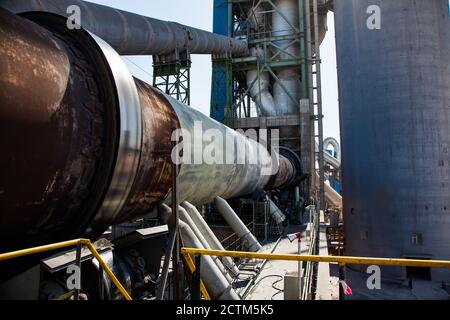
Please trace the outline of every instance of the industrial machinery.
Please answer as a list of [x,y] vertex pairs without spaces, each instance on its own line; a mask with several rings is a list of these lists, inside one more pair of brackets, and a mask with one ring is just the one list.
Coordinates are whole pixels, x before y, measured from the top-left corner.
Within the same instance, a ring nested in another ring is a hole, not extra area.
[[238,130],[254,130],[258,132],[277,132],[276,139],[282,150],[288,150],[297,156],[302,166],[303,174],[299,181],[289,187],[273,192],[271,196],[278,200],[277,204],[287,213],[291,222],[301,221],[302,209],[314,198],[325,208],[325,186],[323,166],[324,162],[323,144],[322,113],[320,74],[320,53],[319,46],[325,35],[329,3],[322,1],[282,0],[276,1],[244,1],[234,2],[222,0],[216,0],[214,12],[214,32],[240,39],[244,39],[249,43],[250,55],[245,57],[234,57],[213,55],[213,80],[211,106],[211,116],[216,119]]
[[[250,194],[257,190],[279,188],[294,182],[300,174],[301,166],[297,157],[288,152],[270,151],[261,144],[213,120],[131,76],[117,52],[102,39],[80,27],[70,31],[66,26],[67,18],[45,8],[58,8],[53,5],[35,10],[33,6],[20,9],[20,2],[13,2],[13,6],[18,5],[21,17],[1,8],[1,69],[2,73],[1,114],[2,145],[6,156],[2,157],[0,244],[2,252],[79,237],[97,239],[111,226],[115,226],[144,217],[157,217],[159,207],[165,202],[172,203],[173,178],[179,181],[175,185],[179,202],[188,201],[196,205],[210,203],[218,196],[229,198]],[[161,260],[162,246],[144,259],[135,246],[140,246],[150,235],[142,235],[142,242],[113,236],[117,248],[111,261],[132,286],[133,291],[143,287],[142,282],[146,276],[142,270],[138,282],[133,275],[134,263],[119,254],[124,250],[138,261],[141,268]],[[191,51],[199,53],[220,51],[241,54],[243,42],[235,42],[222,36],[186,30],[192,35]],[[36,258],[23,258],[1,265],[3,281],[36,264]],[[230,144],[224,147],[224,141],[200,139],[199,146],[195,136],[198,122],[206,130],[216,132]],[[208,163],[203,158],[206,147],[222,151],[226,162]],[[103,8],[79,2],[91,13],[100,34]],[[182,149],[173,148],[181,140],[173,138],[176,131],[182,132]],[[131,16],[125,29],[143,17]],[[184,154],[181,163],[174,165],[179,152]],[[128,53],[133,52],[112,41],[113,45]],[[166,45],[177,50],[177,41]],[[192,155],[192,163],[187,155]]]
[[[183,299],[202,294],[205,299],[238,300],[248,295],[248,286],[242,295],[234,285],[244,267],[260,273],[251,261],[204,255],[192,262],[188,254],[181,256],[181,247],[223,251],[230,248],[259,253],[271,234],[283,235],[288,223],[309,234],[308,255],[319,255],[321,212],[329,216],[337,252],[357,256],[415,259],[415,265],[425,265],[416,259],[450,260],[449,175],[450,117],[450,18],[448,0],[387,1],[347,0],[259,0],[214,0],[214,33],[171,22],[167,22],[79,0],[0,0],[0,244],[0,257],[11,251],[80,238],[99,252],[77,249],[45,252],[0,262],[0,298],[44,299],[120,299],[125,289],[135,299]],[[335,15],[342,144],[332,138],[324,139],[320,47],[327,30],[327,14],[331,9]],[[190,82],[191,54],[209,54],[212,58],[211,118],[190,107]],[[391,266],[383,268],[383,276],[398,280],[414,277],[449,283],[449,270]],[[120,55],[153,55],[153,85],[133,77]],[[319,266],[311,260],[305,264],[302,282],[308,285],[301,297],[314,298]],[[81,268],[81,285],[72,292],[66,271],[71,264]],[[82,20],[77,24],[67,9],[73,6],[81,10]],[[381,13],[381,24],[369,25],[370,12]],[[343,211],[345,235],[341,232]]]

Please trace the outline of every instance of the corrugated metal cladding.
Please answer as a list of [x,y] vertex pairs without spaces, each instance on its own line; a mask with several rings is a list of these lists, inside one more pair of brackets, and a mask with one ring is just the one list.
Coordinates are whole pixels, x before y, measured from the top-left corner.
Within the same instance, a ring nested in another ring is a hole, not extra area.
[[[346,254],[361,256],[400,257],[416,257],[450,260],[450,20],[448,12],[448,0],[400,0],[392,1],[370,0],[335,0],[335,14],[340,100],[344,205],[346,229]],[[431,272],[433,281],[450,280],[450,270],[436,269]],[[403,279],[407,274],[403,268],[385,269],[384,275]],[[379,7],[380,29],[375,28]]]

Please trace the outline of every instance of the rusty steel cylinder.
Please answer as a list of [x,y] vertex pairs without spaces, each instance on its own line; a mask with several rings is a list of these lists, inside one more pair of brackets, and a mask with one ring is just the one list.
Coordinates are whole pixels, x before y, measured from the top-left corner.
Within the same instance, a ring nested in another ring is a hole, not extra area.
[[[192,134],[197,122],[216,133],[232,136],[238,147],[227,149],[216,139],[202,139],[200,143],[183,138],[184,148],[193,147],[193,158],[209,147],[223,153],[226,163],[210,163],[206,161],[178,164],[180,201],[188,201],[196,205],[212,202],[215,197],[231,198],[250,194],[259,189],[280,187],[299,176],[298,164],[283,155],[273,157],[264,146],[165,95],[144,82],[132,77],[118,53],[103,40],[84,30],[68,30],[63,17],[41,13],[26,14],[24,18],[0,9],[0,143],[2,154],[0,160],[0,252],[80,237],[97,238],[112,225],[137,219],[149,213],[164,202],[170,202],[171,181],[173,162],[174,132],[181,130]],[[242,150],[247,150],[250,163],[238,161]]]

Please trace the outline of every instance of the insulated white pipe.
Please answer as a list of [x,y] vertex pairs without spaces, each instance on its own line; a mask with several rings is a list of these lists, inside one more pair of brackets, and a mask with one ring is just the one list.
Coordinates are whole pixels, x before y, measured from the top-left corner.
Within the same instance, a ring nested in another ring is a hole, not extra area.
[[[276,111],[275,103],[271,92],[269,91],[270,81],[270,76],[267,71],[259,73],[257,69],[247,71],[247,85],[249,89],[249,93],[252,99],[259,108],[263,116],[276,116]],[[258,8],[250,8],[248,14],[249,18],[248,23],[253,32],[259,33],[264,24],[264,14],[262,13],[264,9],[261,4]],[[250,49],[250,55],[258,58],[258,60],[265,61],[266,57],[263,49],[260,45]],[[258,77],[258,72],[259,74],[259,80]]]
[[[199,212],[196,207],[188,202],[184,202],[180,205],[185,208],[191,218],[199,230],[202,234],[204,238],[208,243],[211,249],[225,251],[225,249],[217,238],[214,233],[210,228]],[[240,272],[234,262],[232,258],[228,257],[222,257],[221,261],[227,269],[232,272],[234,276],[238,276]]]
[[335,138],[329,137],[324,140],[324,148],[326,148],[330,145],[332,145],[334,154],[334,157],[340,161],[341,159],[340,145],[338,141]]
[[[259,107],[263,116],[275,116],[277,112],[275,106],[275,102],[272,95],[269,90],[270,82],[270,76],[267,71],[259,73],[258,70],[254,69],[247,72],[247,84],[251,98]],[[251,55],[256,57],[260,60],[265,60],[264,50],[259,46],[250,49]],[[259,75],[259,80],[258,77],[258,73]]]
[[214,202],[215,206],[232,229],[237,236],[242,240],[244,244],[250,252],[255,252],[259,251],[262,247],[258,241],[226,201],[219,197],[215,197]]
[[295,202],[295,206],[298,206],[300,202],[300,189],[297,185],[297,187],[295,187],[294,192]]
[[[341,165],[341,163],[340,159],[338,159],[329,154],[327,150],[323,150],[324,156],[324,162],[325,162],[331,165],[336,169],[340,169]],[[317,142],[316,144],[316,152],[320,151],[319,150],[319,146]]]
[[[183,222],[187,223],[195,235],[202,245],[203,248],[206,249],[210,250],[212,249],[208,242],[207,242],[205,238],[196,225],[193,220],[189,215],[187,211],[183,207],[179,206],[179,217]],[[222,273],[227,279],[230,284],[233,280],[232,278],[229,274],[219,258],[217,257],[212,257],[214,261]]]
[[[342,209],[342,196],[335,190],[331,187],[329,181],[325,181],[325,199],[327,203],[331,204],[335,207],[339,209]],[[316,180],[315,178],[316,183],[316,187],[319,187],[319,181],[320,181],[318,172],[317,174],[316,172]]]
[[[280,79],[274,84],[273,91],[273,95],[277,109],[278,115],[292,115],[300,113],[297,104],[300,98],[300,81],[299,68],[291,67],[279,70],[276,76]],[[298,0],[275,0],[274,3],[278,11],[273,13],[272,20],[273,36],[286,36],[296,34],[299,26],[299,19]],[[298,42],[290,40],[283,40],[274,42],[280,48],[278,57],[281,61],[298,59],[300,46]],[[291,96],[286,93],[289,92]]]
[[275,102],[273,97],[269,90],[270,78],[268,72],[261,72],[258,80],[258,70],[249,70],[247,73],[247,85],[250,89],[249,92],[252,99],[259,107],[263,116],[275,116],[276,114]]
[[231,53],[235,56],[244,56],[248,54],[247,42],[176,23],[163,21],[110,7],[79,0],[1,0],[0,5],[14,13],[41,12],[58,15],[69,18],[73,15],[72,9],[75,4],[80,10],[81,26],[108,42],[120,55],[164,55],[187,49],[193,54],[222,54]]
[[[201,258],[201,278],[205,285],[208,292],[214,300],[240,300],[238,295],[214,262],[211,256],[207,256],[203,255]],[[180,220],[179,224],[181,236],[185,245],[185,246],[195,248],[203,248],[201,242],[196,237],[189,225]]]
[[267,198],[269,202],[269,212],[271,216],[278,225],[282,224],[286,219],[286,217],[273,201],[268,197]]

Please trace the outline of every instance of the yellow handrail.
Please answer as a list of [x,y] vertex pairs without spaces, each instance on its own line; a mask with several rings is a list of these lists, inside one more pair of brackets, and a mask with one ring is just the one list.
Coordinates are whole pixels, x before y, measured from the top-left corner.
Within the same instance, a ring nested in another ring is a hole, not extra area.
[[114,283],[126,300],[132,300],[131,297],[111,270],[101,257],[100,255],[89,239],[76,239],[57,243],[30,248],[7,253],[0,254],[0,262],[25,256],[49,251],[75,246],[81,246],[85,245],[90,251],[100,264],[108,275],[113,283]]
[[342,265],[349,264],[374,265],[397,266],[421,267],[440,268],[450,268],[450,261],[436,260],[401,259],[391,258],[379,258],[359,257],[337,256],[327,256],[305,255],[286,254],[266,253],[243,252],[237,251],[229,251],[211,250],[191,248],[182,248],[180,252],[184,255],[190,254],[193,255],[202,255],[241,258],[273,260],[296,261],[309,261],[314,262],[337,263]]
[[[190,271],[192,275],[196,271],[196,267],[195,267],[194,263],[189,255],[183,255]],[[202,280],[200,280],[200,288],[205,300],[211,300],[211,298]]]

